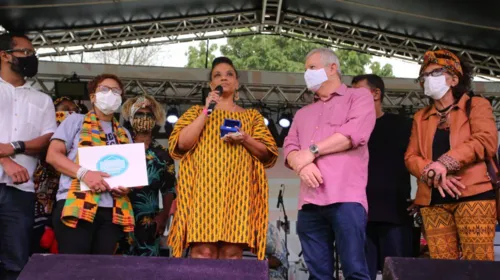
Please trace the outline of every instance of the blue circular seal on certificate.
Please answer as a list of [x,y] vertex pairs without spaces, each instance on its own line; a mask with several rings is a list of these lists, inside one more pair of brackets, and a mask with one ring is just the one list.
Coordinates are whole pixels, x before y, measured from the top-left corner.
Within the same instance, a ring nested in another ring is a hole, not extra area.
[[129,163],[127,159],[121,155],[111,154],[112,155],[107,155],[101,158],[97,163],[97,170],[103,172],[107,173],[111,176],[117,176],[122,174],[126,172],[129,166]]

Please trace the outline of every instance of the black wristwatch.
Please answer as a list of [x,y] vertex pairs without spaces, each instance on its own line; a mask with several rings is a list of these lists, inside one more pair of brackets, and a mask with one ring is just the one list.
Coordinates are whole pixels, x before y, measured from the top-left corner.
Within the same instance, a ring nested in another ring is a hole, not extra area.
[[320,156],[319,155],[319,149],[317,145],[315,144],[313,144],[309,146],[309,149],[312,154],[316,157]]
[[25,143],[22,141],[18,141],[14,142],[11,142],[11,144],[14,149],[14,153],[17,154],[24,153],[25,149]]

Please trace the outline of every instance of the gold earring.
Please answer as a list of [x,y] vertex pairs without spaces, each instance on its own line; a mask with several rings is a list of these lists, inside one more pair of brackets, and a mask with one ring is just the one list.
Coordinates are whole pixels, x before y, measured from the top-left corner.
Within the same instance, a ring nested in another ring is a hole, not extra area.
[[239,92],[240,91],[236,91],[234,96],[234,100],[237,101],[240,99]]

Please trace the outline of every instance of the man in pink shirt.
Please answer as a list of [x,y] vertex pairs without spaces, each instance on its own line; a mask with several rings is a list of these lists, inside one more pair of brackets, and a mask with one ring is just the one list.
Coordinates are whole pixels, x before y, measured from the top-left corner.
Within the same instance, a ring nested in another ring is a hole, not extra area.
[[345,279],[370,279],[364,252],[367,217],[367,203],[366,190],[369,154],[367,144],[376,120],[373,97],[366,88],[349,88],[341,82],[340,65],[338,58],[332,50],[324,48],[311,51],[306,58],[305,80],[308,88],[315,93],[318,98],[314,103],[306,106],[297,112],[284,145],[286,164],[300,176],[301,182],[297,229],[306,262],[312,279],[333,279],[334,269],[334,255],[333,244],[335,240]]

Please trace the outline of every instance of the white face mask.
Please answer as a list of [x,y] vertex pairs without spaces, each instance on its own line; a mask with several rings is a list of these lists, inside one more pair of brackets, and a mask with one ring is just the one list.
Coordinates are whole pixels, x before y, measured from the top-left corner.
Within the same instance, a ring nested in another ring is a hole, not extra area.
[[97,92],[96,94],[96,98],[95,105],[100,111],[106,115],[110,115],[114,113],[120,106],[122,102],[122,99],[120,95],[113,94],[112,92]]
[[307,69],[304,75],[305,83],[306,81],[307,88],[313,92],[317,92],[323,83],[328,80],[328,78],[324,68],[320,68],[322,69],[313,70],[311,69]]
[[432,77],[434,76],[429,76],[425,78],[424,87],[424,93],[425,95],[430,97],[435,100],[439,100],[440,99],[447,93],[450,88],[451,87],[446,84],[446,79],[445,75],[440,75],[442,76]]

